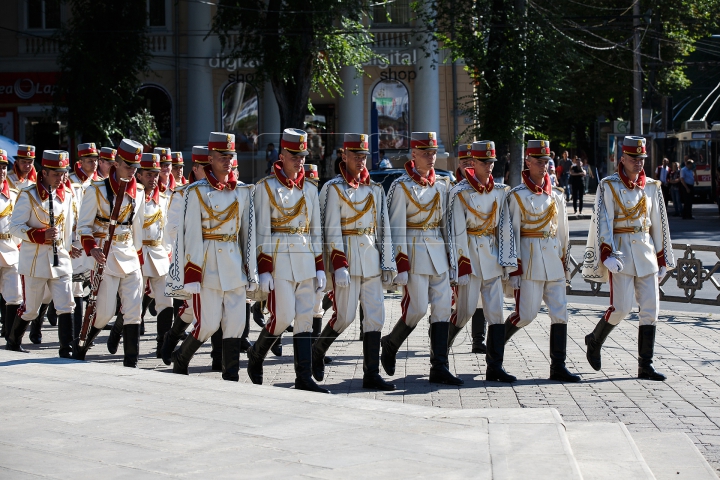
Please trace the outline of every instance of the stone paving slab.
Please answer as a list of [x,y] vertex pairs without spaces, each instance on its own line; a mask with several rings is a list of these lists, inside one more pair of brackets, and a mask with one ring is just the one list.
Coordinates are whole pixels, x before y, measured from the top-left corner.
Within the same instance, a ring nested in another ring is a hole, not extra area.
[[[399,387],[396,392],[375,392],[362,389],[362,342],[358,342],[359,326],[354,322],[329,349],[335,363],[327,366],[324,384],[333,394],[362,399],[379,399],[387,402],[454,409],[503,408],[555,408],[567,422],[623,422],[631,432],[685,432],[716,471],[720,473],[720,313],[684,313],[680,304],[677,311],[662,311],[658,328],[655,361],[656,368],[669,376],[666,382],[641,381],[635,378],[637,366],[637,315],[633,314],[615,329],[605,344],[602,371],[594,372],[585,360],[584,335],[591,331],[603,312],[602,307],[571,303],[568,348],[568,367],[582,376],[583,380],[580,384],[562,384],[547,380],[549,372],[549,317],[544,309],[533,323],[513,337],[506,349],[506,369],[520,379],[516,384],[508,385],[484,381],[485,356],[470,353],[469,327],[459,335],[450,357],[451,369],[466,382],[461,388],[432,385],[427,381],[429,369],[429,341],[424,320],[399,351],[396,375],[390,379]],[[269,356],[265,364],[265,383],[293,394],[294,377],[291,335],[283,336],[284,353],[282,357]],[[142,337],[140,368],[166,372],[171,371],[155,355],[155,321],[149,316],[146,335]],[[191,376],[210,377],[221,383],[220,373],[210,371],[209,342],[199,350],[190,368]],[[108,355],[104,345],[108,332],[103,332],[88,355],[88,360],[104,363],[122,363],[121,355]],[[399,296],[388,294],[386,298],[386,322],[383,332],[388,333],[400,316]],[[57,349],[55,329],[45,324],[45,344],[38,346],[28,345],[28,349]],[[252,322],[250,340],[255,340],[260,330]],[[250,382],[242,369],[241,382]],[[570,297],[571,302],[581,302],[583,297]],[[506,313],[510,314],[511,304],[506,303]],[[245,368],[246,360],[243,356],[240,367]]]

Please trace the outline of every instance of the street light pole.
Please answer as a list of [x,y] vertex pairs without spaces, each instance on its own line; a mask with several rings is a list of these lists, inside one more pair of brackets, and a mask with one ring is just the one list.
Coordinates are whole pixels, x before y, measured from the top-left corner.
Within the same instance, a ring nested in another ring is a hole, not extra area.
[[635,135],[643,135],[642,114],[642,89],[640,45],[640,26],[641,22],[640,13],[640,0],[634,0],[633,9],[633,30],[634,34],[633,63],[633,100],[632,105],[633,109],[632,124],[632,130]]

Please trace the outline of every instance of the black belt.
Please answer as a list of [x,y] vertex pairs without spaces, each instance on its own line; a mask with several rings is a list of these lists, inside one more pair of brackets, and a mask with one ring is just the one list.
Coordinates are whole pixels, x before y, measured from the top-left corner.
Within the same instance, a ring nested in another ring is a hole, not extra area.
[[[96,215],[96,220],[103,223],[109,223],[110,221],[110,219]],[[128,226],[132,224],[131,221],[127,221],[125,222],[117,222],[117,226],[118,225]]]

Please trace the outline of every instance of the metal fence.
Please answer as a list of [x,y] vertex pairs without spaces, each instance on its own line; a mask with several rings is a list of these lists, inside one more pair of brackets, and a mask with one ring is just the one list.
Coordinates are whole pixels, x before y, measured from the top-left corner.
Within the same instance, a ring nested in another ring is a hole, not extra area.
[[[677,266],[660,281],[660,300],[665,301],[720,306],[720,281],[715,275],[720,273],[720,246],[698,245],[675,243],[673,247]],[[582,279],[582,261],[585,249],[586,240],[574,239],[570,241],[572,247],[570,253],[571,280],[580,278],[590,289],[583,289],[571,284],[567,289],[567,295],[575,295],[605,297],[609,297],[609,291],[602,288],[605,284]],[[696,295],[703,288],[715,297],[701,296]],[[701,260],[699,256],[704,257],[706,264]]]

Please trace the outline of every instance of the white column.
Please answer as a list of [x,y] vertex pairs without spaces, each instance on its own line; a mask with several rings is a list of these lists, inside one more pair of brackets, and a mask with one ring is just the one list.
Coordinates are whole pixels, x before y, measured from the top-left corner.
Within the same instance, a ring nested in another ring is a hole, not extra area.
[[194,34],[188,37],[188,59],[187,144],[190,148],[194,145],[206,145],[210,131],[216,130],[215,105],[216,101],[214,97],[212,77],[212,70],[208,64],[208,60],[212,55],[212,43],[210,39],[205,40],[203,34],[211,29],[211,6],[207,4],[198,2],[187,2],[189,24],[187,29]]
[[444,145],[440,136],[439,78],[438,66],[437,44],[430,45],[431,54],[428,58],[418,47],[417,61],[415,68],[417,75],[414,84],[414,93],[413,104],[414,110],[412,114],[411,131],[434,131],[438,136],[439,151],[444,152]]
[[279,151],[280,129],[280,115],[278,105],[273,90],[271,82],[265,82],[262,103],[261,117],[262,121],[260,143],[260,150],[264,151],[269,143],[273,143]]
[[349,133],[367,133],[369,126],[365,122],[365,101],[362,76],[356,77],[357,70],[351,66],[346,66],[341,69],[340,74],[343,91],[343,95],[339,100],[339,104],[338,129],[340,134]]

